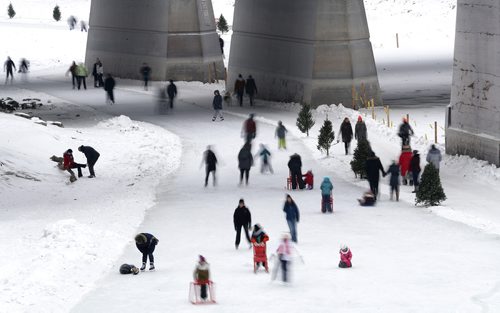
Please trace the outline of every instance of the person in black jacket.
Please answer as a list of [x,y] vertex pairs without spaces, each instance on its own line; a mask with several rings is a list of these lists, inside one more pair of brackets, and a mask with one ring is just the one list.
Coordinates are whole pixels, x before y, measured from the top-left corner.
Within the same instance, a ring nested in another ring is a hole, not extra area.
[[305,187],[304,180],[303,182],[301,170],[302,164],[300,155],[296,153],[289,157],[291,158],[289,159],[288,165],[290,172],[291,179],[292,189],[297,189],[297,184],[299,189],[304,189]]
[[396,194],[396,201],[399,201],[399,197],[400,175],[400,168],[398,164],[396,164],[396,161],[393,161],[391,165],[389,167],[386,174],[390,174],[390,200],[393,200],[393,195],[395,191]]
[[368,155],[365,165],[367,176],[370,186],[370,188],[376,200],[378,195],[378,188],[380,176],[378,172],[382,171],[384,178],[386,174],[383,168],[380,160],[372,150]]
[[16,70],[15,64],[14,63],[10,57],[7,57],[7,59],[4,64],[4,71],[6,71],[6,77],[5,84],[7,84],[10,75],[11,81],[11,85],[13,81],[13,70]]
[[214,96],[212,106],[213,104],[214,114],[212,119],[213,123],[216,119],[218,115],[219,116],[221,121],[225,120],[221,112],[222,108],[222,102],[223,100],[221,95],[220,94],[219,90],[215,90],[214,92]]
[[147,233],[140,233],[135,236],[136,248],[143,254],[142,259],[142,265],[140,269],[142,271],[144,271],[146,267],[146,263],[149,256],[150,265],[149,270],[151,271],[155,269],[153,251],[154,253],[155,248],[159,241],[156,237],[151,234]]
[[98,159],[100,155],[95,149],[89,146],[84,146],[82,145],[77,149],[81,152],[85,154],[87,160],[87,164],[89,168],[90,175],[89,178],[93,178],[95,177],[94,166]]
[[213,178],[213,184],[215,187],[216,183],[216,174],[215,176],[216,171],[217,159],[215,153],[210,149],[212,149],[211,145],[207,146],[207,150],[204,152],[203,161],[205,163],[206,169],[205,183],[205,187],[207,187],[210,173],[213,172],[212,174]]
[[243,228],[246,238],[251,245],[251,240],[248,232],[251,228],[251,214],[247,207],[246,207],[243,199],[240,199],[238,207],[234,210],[233,220],[235,231],[236,231],[235,248],[238,249],[240,243],[241,233],[241,228]]
[[106,92],[107,96],[107,100],[110,104],[114,104],[115,103],[114,96],[115,81],[113,77],[108,73],[104,82],[104,89]]
[[407,119],[408,118],[403,118],[403,121],[399,128],[398,136],[401,137],[402,141],[402,146],[409,145],[410,145],[410,136],[414,136],[414,132]]
[[421,171],[420,162],[420,156],[418,150],[414,150],[412,158],[410,162],[410,170],[412,173],[413,181],[414,185],[414,189],[413,193],[415,193],[418,191],[419,183],[419,175]]
[[244,144],[238,155],[238,160],[240,172],[240,186],[242,185],[243,179],[244,174],[245,176],[245,181],[247,186],[248,184],[249,174],[250,170],[253,165],[253,158],[251,150],[251,144],[248,142]]
[[[349,119],[346,117],[340,127],[339,134],[341,134],[342,140],[344,142],[345,148],[345,154],[348,155],[350,144],[352,140],[353,134],[353,130]],[[340,140],[340,135],[338,140],[339,142]]]
[[169,84],[167,88],[167,93],[169,100],[170,108],[173,108],[174,100],[174,99],[177,95],[177,88],[173,81],[174,80],[169,80]]
[[254,97],[256,93],[257,95],[257,87],[254,78],[253,79],[252,75],[249,75],[246,81],[245,86],[246,93],[248,94],[250,102],[250,105],[253,106],[254,102]]

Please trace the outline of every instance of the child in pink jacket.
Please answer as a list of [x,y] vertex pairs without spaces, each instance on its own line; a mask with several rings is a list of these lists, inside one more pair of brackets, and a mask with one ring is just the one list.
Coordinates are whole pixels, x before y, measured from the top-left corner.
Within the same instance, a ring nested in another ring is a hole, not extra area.
[[341,268],[348,268],[352,267],[351,258],[352,260],[352,254],[349,248],[345,245],[343,245],[340,250],[339,252],[340,254],[340,261],[338,266]]

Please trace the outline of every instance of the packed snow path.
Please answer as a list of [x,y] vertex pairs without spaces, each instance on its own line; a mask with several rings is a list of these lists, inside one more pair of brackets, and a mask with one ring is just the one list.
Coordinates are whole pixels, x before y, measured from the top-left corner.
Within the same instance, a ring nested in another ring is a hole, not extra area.
[[[203,307],[207,312],[305,312],[482,312],[484,308],[500,308],[499,279],[500,243],[497,236],[489,235],[459,223],[454,223],[415,207],[413,203],[381,201],[376,208],[360,208],[355,200],[365,190],[346,182],[335,174],[335,169],[322,169],[299,140],[289,137],[287,152],[276,151],[273,126],[259,122],[253,153],[258,143],[265,142],[272,150],[275,175],[260,175],[258,160],[252,169],[249,187],[238,187],[237,154],[243,142],[239,134],[243,120],[240,116],[226,114],[223,122],[211,122],[211,94],[201,94],[195,90],[180,90],[180,98],[173,112],[166,115],[157,115],[155,100],[136,87],[118,90],[116,106],[104,106],[102,90],[75,91],[62,89],[68,85],[41,82],[30,87],[82,105],[89,105],[105,113],[127,115],[134,119],[153,123],[164,127],[180,136],[183,143],[182,165],[173,177],[166,177],[158,189],[158,203],[149,212],[139,231],[152,232],[160,241],[155,254],[157,271],[131,276],[117,274],[120,263],[140,264],[140,256],[132,240],[116,264],[116,269],[98,283],[95,290],[86,296],[72,312],[191,312],[195,309],[187,300],[188,288],[198,254],[203,254],[211,265],[213,279],[217,285],[217,305]],[[282,232],[287,230],[282,208],[288,157],[294,152],[301,153],[305,170],[312,169],[315,174],[316,188],[312,191],[297,191],[291,192],[301,212],[301,221],[298,226],[299,247],[306,264],[295,263],[293,281],[289,286],[270,282],[269,275],[262,272],[255,275],[252,270],[252,255],[243,238],[239,250],[235,250],[232,215],[239,199],[243,198],[251,211],[253,223],[260,223],[269,234],[268,255],[273,251]],[[203,152],[208,144],[213,144],[220,161],[217,187],[203,188],[204,169],[199,167]],[[319,211],[320,197],[318,188],[323,175],[332,176],[334,185],[335,215],[322,215]],[[349,244],[353,252],[353,269],[338,269],[338,248],[341,243]],[[249,108],[230,107],[230,111],[246,114]],[[268,110],[256,109],[258,115],[266,116]]]

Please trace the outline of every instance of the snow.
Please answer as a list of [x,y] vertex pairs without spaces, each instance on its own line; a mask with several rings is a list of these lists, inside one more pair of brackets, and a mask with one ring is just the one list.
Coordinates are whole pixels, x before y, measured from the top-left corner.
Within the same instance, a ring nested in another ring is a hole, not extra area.
[[[73,90],[64,73],[72,60],[84,60],[86,33],[68,30],[65,21],[69,13],[86,19],[90,2],[86,0],[59,0],[64,19],[58,23],[51,19],[54,3],[28,0],[12,3],[18,14],[14,19],[0,18],[0,41],[16,44],[0,46],[0,55],[29,58],[33,66],[29,81],[0,86],[0,97],[37,97],[45,104],[41,109],[23,111],[44,121],[62,121],[64,129],[53,125],[43,126],[15,115],[0,113],[0,254],[5,269],[0,273],[0,312],[189,312],[199,309],[211,312],[306,312],[496,312],[500,307],[499,258],[500,212],[494,195],[500,193],[500,168],[470,158],[444,155],[440,174],[447,199],[440,207],[415,207],[411,188],[402,186],[401,202],[390,202],[386,178],[381,181],[381,199],[375,208],[360,208],[356,200],[369,186],[354,177],[349,165],[352,155],[344,156],[342,144],[334,145],[331,158],[317,151],[317,133],[327,114],[337,135],[341,120],[348,116],[353,124],[360,113],[368,125],[369,140],[386,168],[399,155],[400,141],[395,132],[402,117],[408,115],[416,133],[411,143],[424,157],[434,138],[434,120],[438,123],[438,148],[444,151],[444,105],[449,99],[455,11],[453,0],[391,1],[365,1],[385,103],[390,106],[390,127],[382,107],[371,110],[352,111],[345,105],[325,104],[313,112],[317,122],[308,138],[294,127],[299,105],[257,101],[257,107],[226,106],[224,122],[211,122],[211,99],[214,89],[225,90],[225,85],[177,82],[179,96],[174,109],[158,115],[157,90],[143,91],[135,80],[117,80],[116,105],[106,105],[102,89]],[[280,235],[287,227],[282,210],[288,156],[295,152],[302,155],[305,170],[314,170],[316,190],[290,192],[301,210],[301,221],[298,225],[299,247],[305,263],[294,263],[292,284],[271,283],[267,273],[253,274],[252,255],[243,237],[239,250],[234,250],[233,210],[242,197],[252,212],[253,223],[261,223],[270,237],[268,256],[276,249]],[[258,143],[266,143],[271,150],[274,175],[262,175],[253,167],[249,187],[238,187],[237,153],[242,144],[241,125],[250,112],[257,114],[258,132],[254,152]],[[70,185],[67,173],[60,171],[48,158],[72,147],[77,162],[85,162],[77,148],[80,144],[93,145],[101,154],[94,179],[83,178]],[[187,301],[189,283],[198,254],[203,254],[211,265],[218,305],[194,307]],[[117,274],[120,263],[140,264],[140,255],[133,242],[133,234],[144,231],[153,233],[160,241],[155,252],[157,272],[131,276]],[[202,154],[208,144],[213,144],[219,161],[217,187],[203,188]],[[334,215],[324,215],[319,212],[320,196],[317,186],[323,176],[331,176],[334,186]],[[353,251],[353,269],[337,269],[339,245],[348,244]],[[277,151],[274,130],[279,119],[288,127],[287,151]],[[216,17],[222,13],[232,23],[232,0],[213,0]],[[394,48],[396,30],[400,35],[401,49]],[[226,63],[231,35],[226,34]],[[37,48],[28,50],[19,38]],[[0,8],[9,4],[0,0]]]

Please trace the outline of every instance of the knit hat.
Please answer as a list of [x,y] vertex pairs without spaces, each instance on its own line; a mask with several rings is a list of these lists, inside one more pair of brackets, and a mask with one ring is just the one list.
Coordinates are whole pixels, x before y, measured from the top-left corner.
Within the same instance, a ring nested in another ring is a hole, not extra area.
[[243,203],[244,205],[244,200],[242,197],[239,201],[239,204]]
[[342,251],[340,252],[347,253],[349,251],[349,247],[348,246],[344,244],[345,245],[342,245],[340,250]]
[[286,232],[285,231],[282,235],[282,239],[285,240],[290,240],[291,238],[290,233]]
[[362,117],[360,114],[358,117],[358,121],[362,121]]
[[418,154],[419,151],[418,150],[414,150],[413,152],[413,156],[414,155]]
[[204,256],[200,255],[199,256],[199,262],[201,263],[202,262],[206,262],[206,260]]
[[81,145],[78,149],[80,151],[82,151],[82,148],[85,146]]
[[262,229],[261,225],[257,223],[258,224],[255,224],[253,229],[255,233],[256,232],[257,232]]

